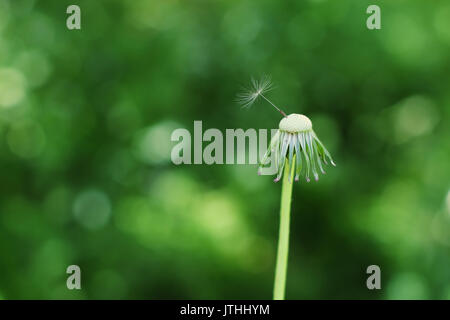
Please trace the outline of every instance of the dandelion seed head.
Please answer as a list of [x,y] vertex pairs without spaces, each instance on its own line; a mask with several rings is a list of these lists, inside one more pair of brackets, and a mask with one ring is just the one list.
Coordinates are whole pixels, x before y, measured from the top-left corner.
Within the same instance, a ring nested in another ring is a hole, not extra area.
[[304,115],[300,114],[291,114],[281,120],[279,124],[279,129],[285,131],[293,133],[297,132],[308,131],[312,129],[312,123],[310,119]]
[[329,162],[334,166],[336,166],[330,154],[313,130],[311,121],[307,116],[299,114],[291,114],[284,117],[280,122],[279,129],[272,139],[270,146],[263,158],[260,164],[260,168],[269,164],[268,159],[272,154],[276,165],[277,175],[274,181],[276,182],[280,180],[283,174],[284,168],[287,162],[290,168],[295,167],[295,181],[299,181],[300,175],[304,175],[305,181],[310,182],[313,178],[314,182],[319,180],[319,172],[325,174],[324,166]]

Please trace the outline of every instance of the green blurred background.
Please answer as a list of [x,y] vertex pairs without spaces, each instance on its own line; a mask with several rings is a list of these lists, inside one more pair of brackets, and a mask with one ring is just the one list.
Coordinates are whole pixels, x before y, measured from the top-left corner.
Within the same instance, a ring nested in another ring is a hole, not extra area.
[[[0,299],[220,299],[271,299],[277,241],[280,188],[269,176],[257,176],[257,165],[175,165],[170,161],[171,133],[175,128],[193,129],[193,120],[203,120],[203,128],[276,128],[281,117],[268,105],[260,103],[247,110],[233,103],[236,94],[252,75],[270,74],[277,87],[268,96],[288,113],[304,113],[312,119],[316,131],[338,164],[316,183],[298,182],[294,187],[287,299],[450,299],[450,155],[449,132],[450,92],[450,1],[375,1],[173,0],[104,0],[100,1],[0,0]],[[82,267],[82,290],[67,290],[65,269],[73,263]],[[371,4],[381,5],[382,30],[366,29],[366,8]],[[373,263],[381,267],[382,290],[366,289],[366,268]],[[72,4],[81,6],[81,30],[66,29],[66,7]]]

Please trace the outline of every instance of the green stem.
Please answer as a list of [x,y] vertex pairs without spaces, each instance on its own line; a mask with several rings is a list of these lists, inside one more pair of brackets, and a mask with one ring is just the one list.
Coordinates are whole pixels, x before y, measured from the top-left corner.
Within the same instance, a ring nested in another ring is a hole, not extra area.
[[[273,298],[275,300],[284,300],[285,296],[285,290],[288,259],[289,237],[290,212],[294,171],[294,165],[291,169],[286,158],[286,161],[283,176],[281,197],[280,216],[279,236],[277,256],[274,285]],[[293,160],[295,164],[295,157]]]

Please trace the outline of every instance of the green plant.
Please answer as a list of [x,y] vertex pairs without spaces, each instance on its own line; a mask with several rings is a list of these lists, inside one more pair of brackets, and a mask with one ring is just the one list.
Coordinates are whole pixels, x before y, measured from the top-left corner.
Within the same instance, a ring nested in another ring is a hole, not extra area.
[[249,107],[261,96],[279,111],[285,117],[280,121],[278,130],[271,140],[270,146],[261,161],[258,173],[261,174],[261,169],[274,161],[276,166],[277,175],[274,181],[277,182],[283,177],[280,208],[280,222],[278,246],[275,274],[273,297],[276,300],[283,300],[285,296],[286,277],[287,273],[289,244],[290,214],[294,172],[295,174],[295,182],[299,180],[300,175],[304,172],[306,181],[310,182],[310,173],[312,173],[316,182],[319,178],[319,171],[325,174],[323,166],[329,162],[334,166],[336,166],[329,152],[318,138],[313,129],[311,120],[304,115],[298,114],[293,114],[287,115],[270,101],[263,94],[273,88],[269,77],[265,77],[259,81],[252,79],[252,87],[238,97],[245,107]]

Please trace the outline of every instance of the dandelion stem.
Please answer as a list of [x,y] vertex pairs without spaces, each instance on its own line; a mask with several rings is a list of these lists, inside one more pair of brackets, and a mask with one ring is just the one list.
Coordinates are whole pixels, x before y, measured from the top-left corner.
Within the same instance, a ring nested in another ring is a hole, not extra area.
[[[275,274],[273,297],[274,300],[284,300],[285,296],[285,290],[288,259],[289,237],[290,212],[292,193],[294,170],[295,166],[289,167],[289,161],[286,159],[283,177],[281,196],[280,217],[279,238]],[[295,154],[292,162],[295,163]]]
[[284,112],[276,106],[268,99],[261,93],[258,94],[262,97],[268,102],[277,110],[285,117],[287,117],[286,113]]

